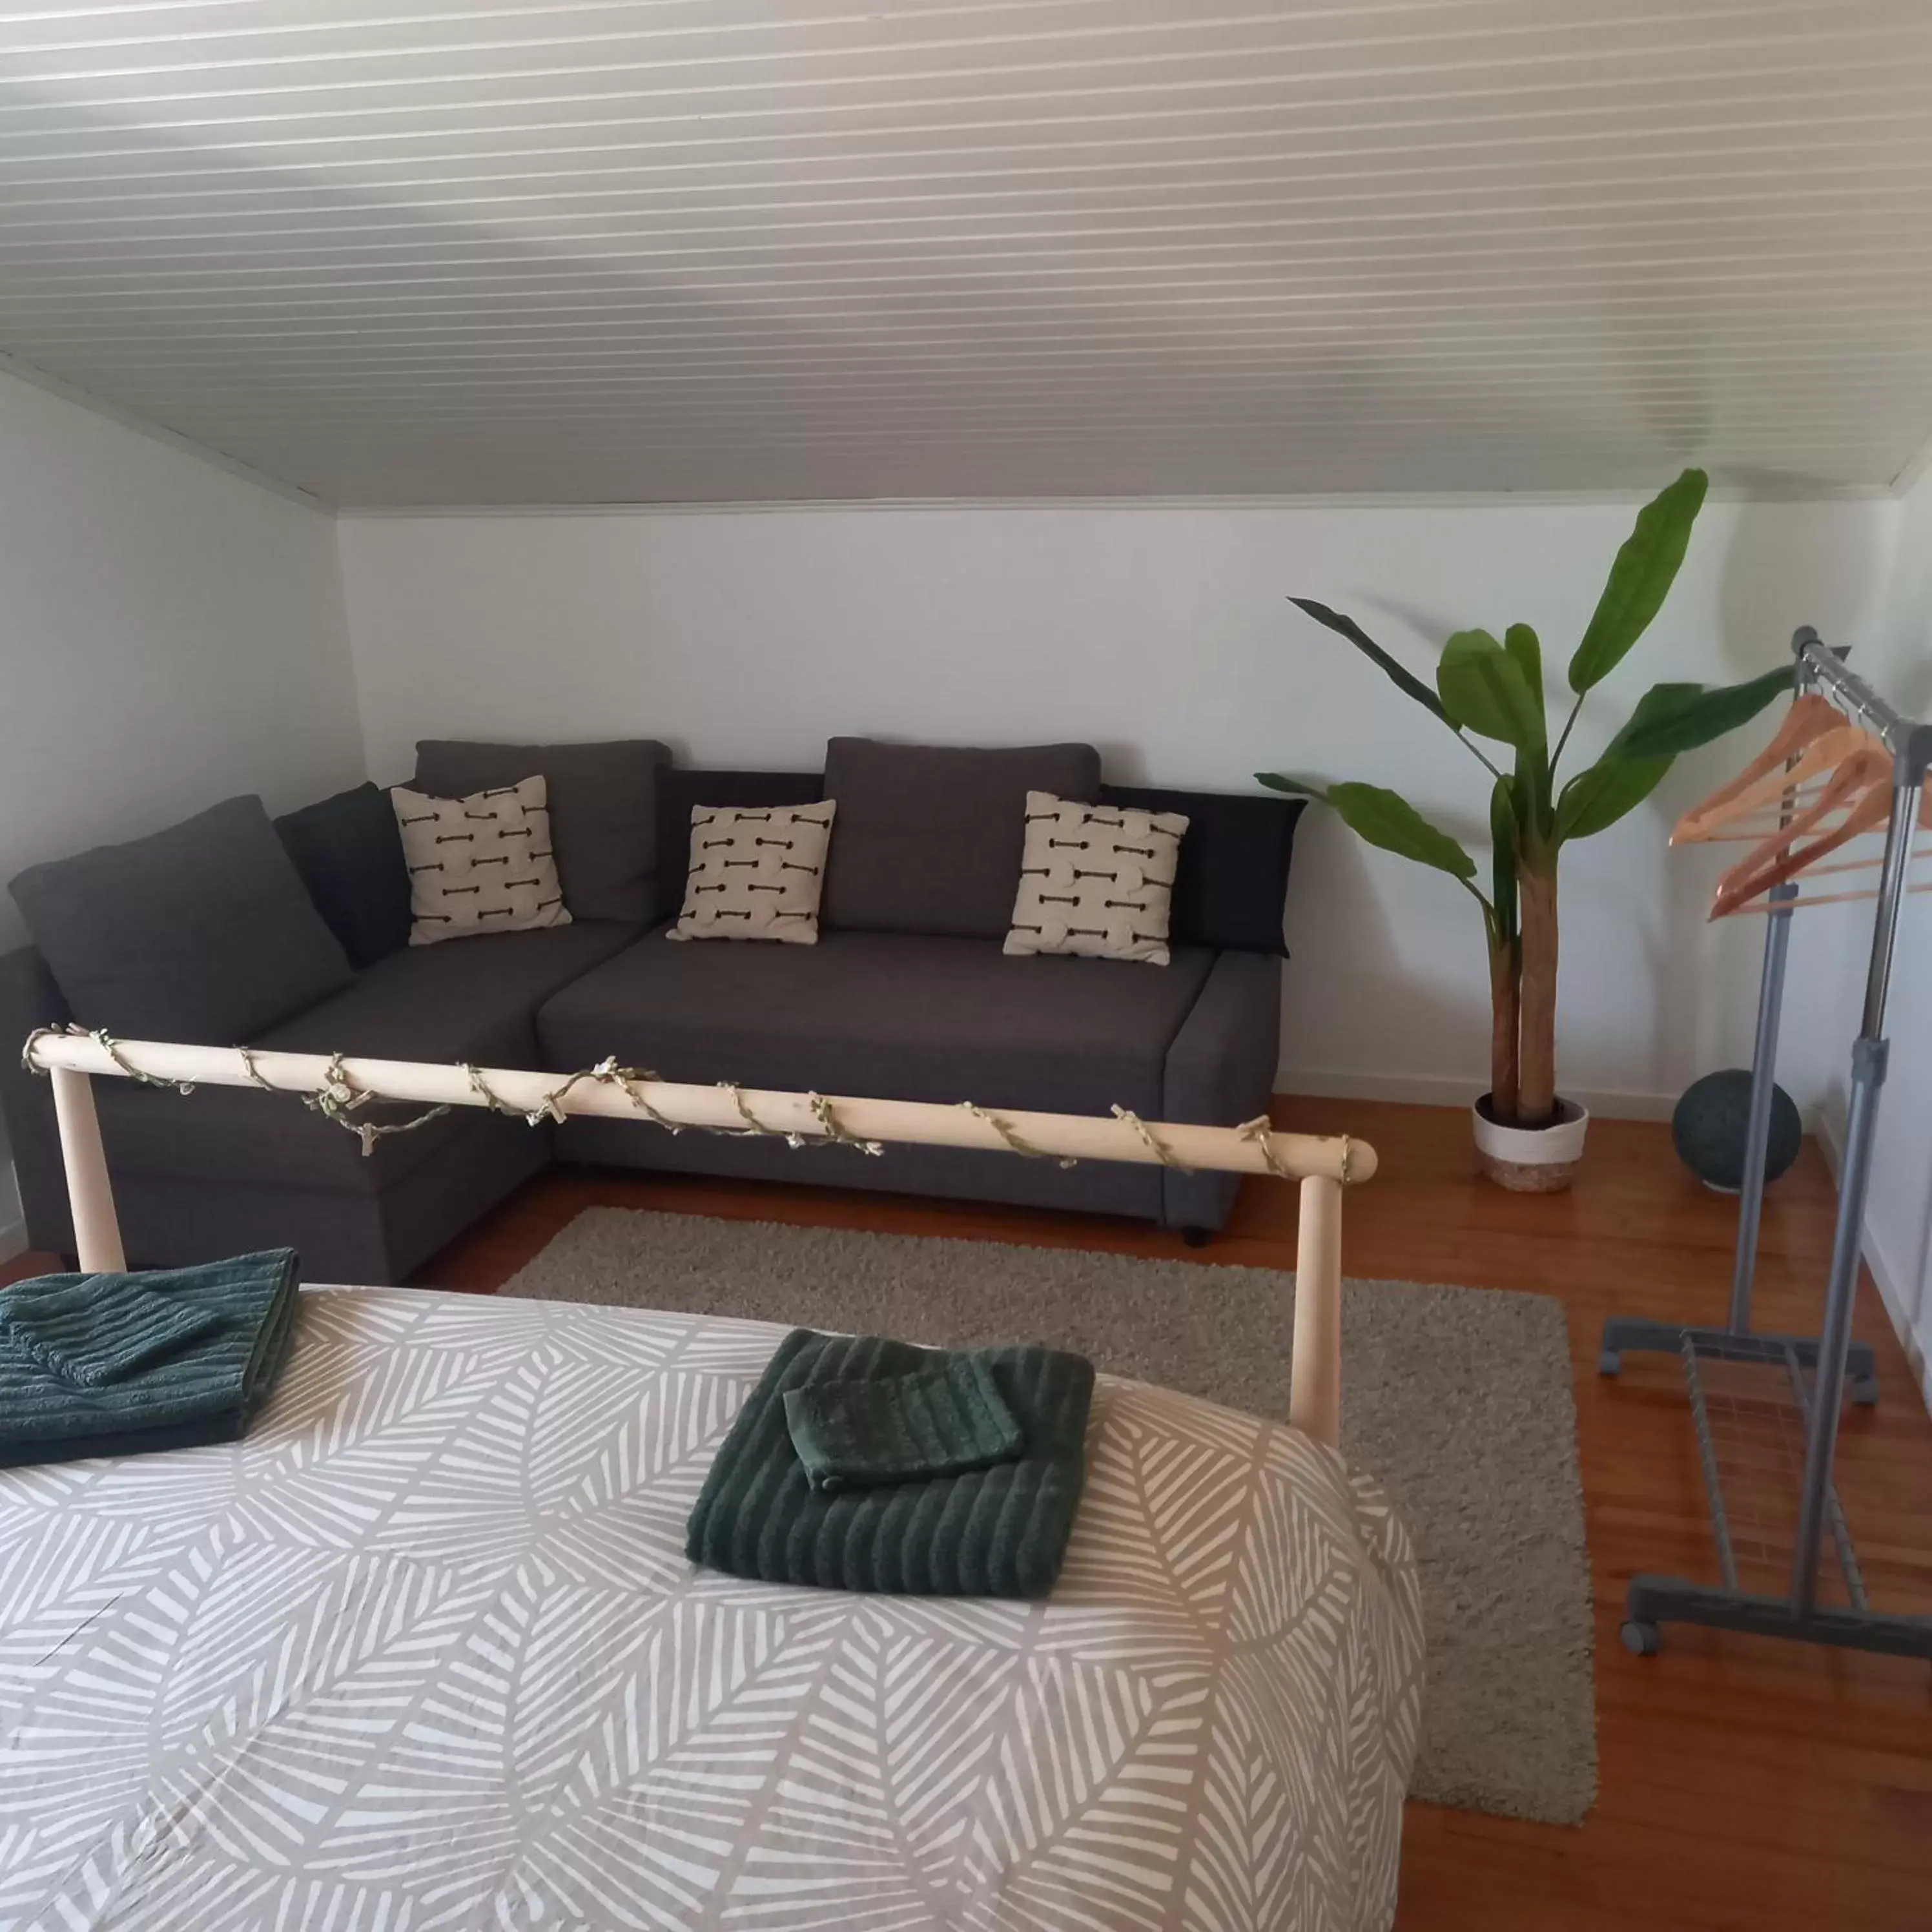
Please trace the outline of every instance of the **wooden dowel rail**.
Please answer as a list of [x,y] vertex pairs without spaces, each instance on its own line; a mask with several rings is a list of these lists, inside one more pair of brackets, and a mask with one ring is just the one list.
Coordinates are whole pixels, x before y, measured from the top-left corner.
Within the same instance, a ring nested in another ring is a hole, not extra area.
[[58,1130],[68,1186],[80,1269],[89,1273],[123,1271],[127,1265],[113,1203],[91,1082],[86,1072],[62,1066],[50,1068]]
[[1340,1360],[1342,1184],[1324,1174],[1310,1174],[1301,1180],[1299,1192],[1297,1262],[1289,1408],[1289,1421],[1319,1441],[1338,1447],[1340,1427]]
[[299,1097],[333,1089],[352,1107],[366,1099],[432,1107],[488,1107],[538,1118],[588,1116],[730,1132],[756,1130],[805,1142],[892,1142],[1274,1176],[1300,1183],[1300,1226],[1290,1414],[1295,1424],[1332,1445],[1339,1436],[1341,1198],[1345,1187],[1371,1178],[1377,1166],[1373,1148],[1358,1139],[1275,1132],[1256,1122],[1244,1128],[970,1106],[658,1081],[604,1065],[584,1075],[132,1040],[48,1030],[34,1035],[25,1050],[26,1064],[51,1073],[80,1267],[88,1272],[118,1270],[125,1264],[89,1082],[95,1074],[176,1084],[266,1088]]
[[[988,1150],[1016,1150],[994,1120],[1030,1149],[1053,1157],[1160,1164],[1163,1148],[1175,1166],[1303,1178],[1314,1174],[1354,1184],[1371,1178],[1376,1166],[1372,1149],[1360,1140],[1275,1132],[1245,1138],[1238,1129],[1185,1123],[1145,1122],[1146,1136],[1128,1119],[998,1108],[973,1112],[956,1105],[826,1095],[838,1126],[851,1138]],[[487,1096],[462,1066],[325,1055],[122,1040],[109,1047],[88,1035],[41,1034],[27,1055],[32,1066],[112,1076],[134,1072],[171,1084],[272,1088],[296,1094],[312,1094],[339,1072],[356,1091],[406,1103],[484,1108],[493,1094],[506,1108],[532,1114],[543,1109],[566,1076],[528,1070],[478,1068]],[[680,1126],[728,1131],[745,1130],[747,1113],[766,1131],[817,1142],[830,1138],[808,1094],[633,1078],[626,1087],[585,1078],[555,1100],[556,1111],[565,1114],[638,1120],[645,1117],[631,1096],[634,1092],[652,1112]]]

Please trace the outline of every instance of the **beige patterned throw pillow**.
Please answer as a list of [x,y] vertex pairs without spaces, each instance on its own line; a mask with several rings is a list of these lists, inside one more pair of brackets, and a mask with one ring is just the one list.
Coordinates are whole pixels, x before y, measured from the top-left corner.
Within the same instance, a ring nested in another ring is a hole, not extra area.
[[826,801],[801,806],[748,808],[693,807],[688,885],[680,917],[666,936],[671,940],[758,940],[797,944],[816,944],[825,862],[836,803]]
[[562,898],[552,847],[545,778],[538,775],[512,787],[484,790],[462,799],[444,799],[398,786],[391,791],[410,878],[412,946],[484,934],[558,926],[572,922]]
[[1060,800],[1049,793],[1028,792],[1020,886],[1004,950],[1009,955],[1068,954],[1167,964],[1172,892],[1180,841],[1190,823],[1186,815],[1128,806],[1094,806]]

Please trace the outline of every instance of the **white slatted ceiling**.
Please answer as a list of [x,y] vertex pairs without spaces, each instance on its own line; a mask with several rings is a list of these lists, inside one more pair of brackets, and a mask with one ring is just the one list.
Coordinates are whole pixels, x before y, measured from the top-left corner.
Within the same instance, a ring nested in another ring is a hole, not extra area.
[[326,497],[356,505],[1596,488],[1648,484],[1694,460],[1730,483],[1788,490],[1888,483],[1932,430],[1932,9],[1922,0],[622,0],[471,6],[388,0],[138,0],[118,5],[0,0],[0,344],[26,361]]

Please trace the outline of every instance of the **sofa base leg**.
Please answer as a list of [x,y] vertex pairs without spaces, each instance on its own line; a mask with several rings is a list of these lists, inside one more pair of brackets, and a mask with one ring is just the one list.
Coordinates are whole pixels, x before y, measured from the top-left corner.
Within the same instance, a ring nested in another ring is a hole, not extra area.
[[1184,1245],[1191,1249],[1201,1249],[1208,1245],[1213,1238],[1213,1231],[1203,1226],[1188,1226],[1182,1228],[1181,1233]]

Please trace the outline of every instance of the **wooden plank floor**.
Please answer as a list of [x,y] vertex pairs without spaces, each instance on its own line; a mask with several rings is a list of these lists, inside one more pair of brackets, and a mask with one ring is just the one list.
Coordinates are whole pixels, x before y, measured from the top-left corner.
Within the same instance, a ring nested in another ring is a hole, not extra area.
[[[1476,1179],[1460,1112],[1372,1103],[1281,1100],[1281,1125],[1366,1136],[1382,1155],[1378,1179],[1351,1199],[1344,1261],[1350,1274],[1536,1290],[1560,1297],[1568,1312],[1595,1595],[1600,1798],[1581,1828],[1534,1826],[1415,1804],[1408,1809],[1400,1926],[1406,1932],[1456,1928],[1725,1932],[1901,1932],[1932,1927],[1932,1669],[1720,1633],[1672,1628],[1660,1658],[1632,1658],[1617,1640],[1624,1582],[1638,1568],[1715,1576],[1694,1446],[1675,1364],[1634,1360],[1614,1382],[1595,1373],[1597,1332],[1612,1312],[1720,1321],[1726,1303],[1735,1208],[1684,1174],[1658,1124],[1595,1122],[1583,1178],[1568,1196],[1511,1197]],[[1044,1212],[616,1172],[555,1170],[538,1178],[423,1271],[423,1282],[487,1292],[500,1286],[584,1206],[614,1205],[1292,1267],[1294,1197],[1286,1186],[1249,1183],[1229,1231],[1199,1255],[1136,1224]],[[1847,1409],[1840,1449],[1841,1492],[1875,1599],[1882,1607],[1932,1611],[1932,1426],[1869,1282],[1862,1294],[1857,1330],[1877,1346],[1882,1395],[1876,1410]],[[1811,1144],[1768,1200],[1758,1304],[1761,1326],[1815,1328],[1834,1205],[1830,1180]]]

